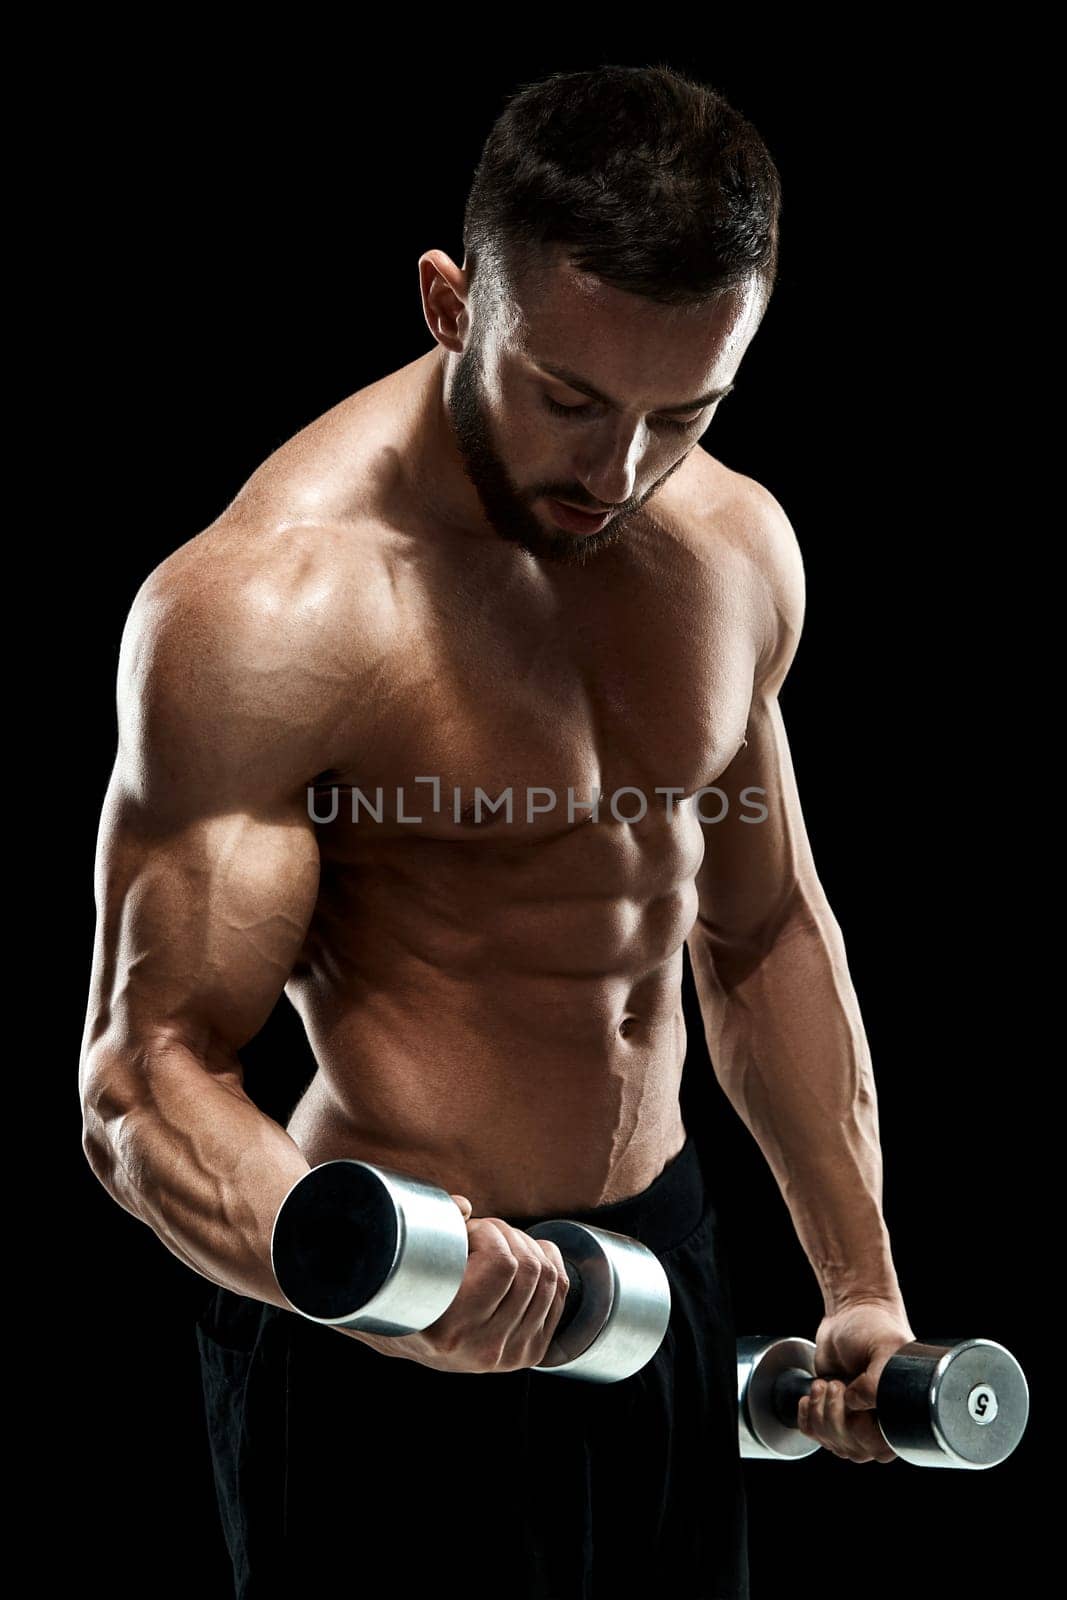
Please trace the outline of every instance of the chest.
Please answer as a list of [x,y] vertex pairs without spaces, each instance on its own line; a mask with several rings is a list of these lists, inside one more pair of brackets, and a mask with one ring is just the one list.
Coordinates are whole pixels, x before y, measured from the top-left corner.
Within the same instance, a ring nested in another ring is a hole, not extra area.
[[444,838],[521,827],[525,836],[554,833],[585,820],[597,794],[605,807],[617,796],[617,820],[640,813],[643,796],[650,815],[715,781],[744,742],[757,648],[750,611],[737,584],[627,583],[590,592],[586,604],[519,604],[446,587],[413,610],[377,683],[372,722],[376,733],[335,779],[345,787],[356,784],[388,829],[411,830],[407,818],[418,816],[420,830]]

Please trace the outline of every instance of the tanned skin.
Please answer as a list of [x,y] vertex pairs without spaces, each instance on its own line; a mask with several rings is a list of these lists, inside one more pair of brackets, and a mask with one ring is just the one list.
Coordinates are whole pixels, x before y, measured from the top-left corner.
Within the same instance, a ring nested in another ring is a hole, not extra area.
[[[109,1193],[197,1272],[240,1293],[285,1307],[268,1259],[271,1228],[283,1196],[311,1166],[345,1155],[401,1169],[448,1190],[467,1217],[471,1259],[457,1300],[430,1330],[401,1339],[352,1334],[384,1353],[448,1370],[503,1371],[541,1362],[566,1297],[562,1258],[501,1218],[594,1207],[643,1191],[682,1149],[683,946],[688,941],[715,1071],[770,1162],[831,1309],[899,1296],[880,1209],[880,1155],[869,1059],[839,932],[812,866],[777,697],[801,633],[804,573],[794,533],[773,495],[697,446],[719,403],[686,404],[732,384],[764,309],[755,280],[699,308],[671,309],[602,284],[550,253],[542,275],[499,295],[435,249],[418,263],[432,350],[337,404],[266,459],[220,517],[156,567],[137,593],[123,635],[118,688],[119,748],[101,819],[97,875],[99,919],[81,1069],[85,1153]],[[238,1056],[284,991],[302,1017],[319,1068],[284,1129],[248,1100]],[[546,495],[614,514],[601,534],[565,533],[549,516]],[[383,818],[351,817],[352,789],[383,798]],[[474,805],[477,789],[493,800],[512,790],[514,818]],[[566,368],[583,388],[545,372]]]

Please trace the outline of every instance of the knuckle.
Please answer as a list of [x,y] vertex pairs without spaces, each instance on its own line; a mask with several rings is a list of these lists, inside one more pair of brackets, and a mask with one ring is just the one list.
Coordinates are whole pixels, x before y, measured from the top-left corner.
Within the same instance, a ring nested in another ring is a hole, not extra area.
[[566,1267],[560,1250],[555,1241],[542,1241],[542,1249],[558,1273],[566,1277]]
[[497,1264],[497,1281],[508,1286],[514,1283],[520,1271],[520,1264],[512,1254],[501,1258]]
[[509,1249],[505,1246],[501,1248],[492,1247],[480,1256],[479,1267],[482,1279],[492,1287],[511,1284],[518,1269],[516,1259]]
[[469,1231],[471,1235],[477,1239],[479,1249],[487,1254],[504,1255],[510,1256],[512,1253],[510,1243],[498,1223],[500,1219],[488,1218],[471,1225]]
[[471,1259],[464,1282],[464,1288],[476,1294],[492,1293],[498,1291],[502,1285],[506,1287],[511,1279],[511,1263],[509,1259],[494,1252],[488,1252]]
[[553,1298],[556,1294],[561,1285],[561,1275],[555,1265],[542,1261],[540,1271],[540,1279],[539,1288],[545,1291],[549,1298]]

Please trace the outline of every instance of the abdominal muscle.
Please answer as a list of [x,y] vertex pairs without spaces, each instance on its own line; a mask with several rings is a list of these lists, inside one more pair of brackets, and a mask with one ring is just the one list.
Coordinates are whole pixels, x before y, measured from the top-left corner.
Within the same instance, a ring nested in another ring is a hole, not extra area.
[[329,975],[314,965],[286,989],[304,1020],[319,1069],[292,1115],[287,1130],[312,1166],[342,1157],[370,1160],[468,1197],[475,1216],[562,1215],[628,1198],[650,1186],[686,1141],[678,1099],[686,1040],[681,1004],[681,941],[673,953],[638,976],[545,972],[543,951],[528,973],[499,973],[488,961],[481,974],[428,967],[410,952],[394,952],[388,971],[346,970],[331,961]]

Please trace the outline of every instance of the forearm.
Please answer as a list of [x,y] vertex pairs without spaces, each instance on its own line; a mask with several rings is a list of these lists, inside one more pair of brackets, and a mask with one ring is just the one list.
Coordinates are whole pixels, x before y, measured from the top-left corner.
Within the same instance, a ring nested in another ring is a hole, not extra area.
[[83,1147],[95,1174],[119,1205],[147,1224],[176,1256],[201,1275],[236,1292],[284,1307],[288,1304],[277,1285],[270,1261],[270,1236],[277,1210],[289,1189],[310,1166],[287,1132],[254,1105],[241,1086],[239,1065],[235,1060],[232,1072],[211,1071],[184,1045],[168,1042],[139,1053],[135,1069],[116,1056],[91,1063],[83,1088]]
[[786,921],[770,948],[744,954],[721,946],[707,923],[699,919],[688,941],[711,1059],[725,1094],[755,1138],[774,1175],[821,1288],[827,1312],[872,1294],[898,1303],[901,1298],[882,1209],[882,1165],[876,1092],[868,1047],[838,925],[822,900],[813,912],[800,909]]

